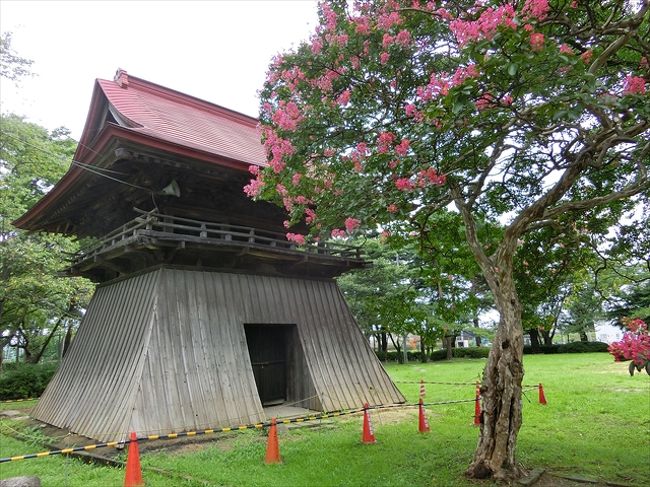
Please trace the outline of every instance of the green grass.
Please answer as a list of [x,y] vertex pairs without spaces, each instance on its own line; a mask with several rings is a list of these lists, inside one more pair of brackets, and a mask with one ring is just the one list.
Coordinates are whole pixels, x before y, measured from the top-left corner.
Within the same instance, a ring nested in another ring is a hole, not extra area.
[[[361,417],[338,418],[329,428],[294,430],[280,433],[280,446],[284,464],[264,466],[265,437],[258,432],[246,431],[233,438],[171,452],[147,452],[142,455],[142,466],[159,468],[193,478],[198,482],[174,481],[145,470],[146,485],[312,486],[460,486],[477,485],[464,480],[463,473],[470,460],[477,441],[478,430],[472,426],[473,403],[430,407],[428,416],[432,431],[428,436],[417,434],[416,410],[373,411],[373,424],[378,441],[376,445],[360,445]],[[574,474],[634,485],[650,485],[650,379],[646,374],[629,377],[624,364],[614,363],[609,354],[525,355],[526,384],[544,383],[548,406],[537,405],[537,392],[532,390],[524,401],[524,423],[519,435],[518,458],[527,468],[542,467],[561,474]],[[17,475],[39,475],[45,486],[119,486],[123,480],[123,470],[91,466],[69,458],[49,457],[0,465],[0,478]],[[387,371],[396,381],[417,381],[421,378],[432,381],[471,382],[480,375],[485,361],[481,359],[460,359],[426,364],[388,365]],[[474,388],[428,384],[426,402],[433,402],[451,399],[472,399]],[[35,445],[0,436],[0,456],[40,451]],[[398,384],[409,401],[417,400],[419,386],[415,384]]]

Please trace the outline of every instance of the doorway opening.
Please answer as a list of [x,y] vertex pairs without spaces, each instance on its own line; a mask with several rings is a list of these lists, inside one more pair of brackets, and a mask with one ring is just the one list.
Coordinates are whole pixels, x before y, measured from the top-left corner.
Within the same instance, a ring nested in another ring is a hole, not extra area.
[[263,407],[281,404],[287,401],[287,380],[289,373],[289,358],[288,343],[295,327],[294,325],[246,324],[245,330],[249,354],[253,372],[259,396]]

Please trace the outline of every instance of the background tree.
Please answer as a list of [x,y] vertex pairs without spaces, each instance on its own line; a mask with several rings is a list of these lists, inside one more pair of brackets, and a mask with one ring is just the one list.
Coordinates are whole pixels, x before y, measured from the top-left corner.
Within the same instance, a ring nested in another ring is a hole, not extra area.
[[63,328],[71,335],[81,315],[81,310],[89,300],[93,287],[88,280],[80,278],[60,278],[57,273],[65,267],[70,254],[78,250],[77,242],[63,236],[41,233],[29,234],[13,227],[11,223],[41,198],[64,173],[72,159],[76,143],[70,140],[66,129],[58,129],[50,132],[15,115],[1,115],[0,123],[0,365],[2,361],[2,350],[8,344],[23,351],[27,362],[36,363],[42,358],[54,335]]
[[[524,236],[554,225],[575,225],[586,228],[605,211],[620,216],[633,209],[633,197],[648,189],[649,107],[643,75],[647,70],[648,3],[529,1],[515,3],[448,1],[440,7],[434,3],[389,0],[349,4],[339,0],[320,3],[320,23],[310,41],[273,60],[262,94],[261,123],[270,164],[245,187],[247,194],[282,202],[296,222],[304,218],[312,225],[312,235],[324,238],[331,227],[335,236],[354,232],[361,226],[383,225],[387,231],[404,232],[403,220],[410,221],[415,236],[435,229],[427,217],[453,204],[463,219],[465,239],[493,295],[500,321],[482,379],[483,409],[480,441],[467,475],[478,478],[515,478],[521,473],[514,454],[520,424],[523,338],[522,309],[513,274],[518,246]],[[481,221],[503,225],[503,234],[497,242],[483,242],[477,229]],[[306,237],[289,232],[287,237],[300,243]]]
[[18,82],[23,77],[32,75],[31,68],[33,61],[19,56],[11,47],[12,32],[5,32],[0,34],[0,77],[8,79],[14,82]]
[[373,262],[372,268],[354,270],[338,278],[338,282],[357,321],[367,335],[374,335],[378,344],[378,356],[385,361],[389,339],[398,353],[398,361],[403,362],[401,338],[412,331],[416,328],[415,317],[421,315],[418,302],[420,298],[419,292],[413,282],[414,268],[408,264],[412,257],[407,251],[398,251],[385,246],[377,239],[370,239],[365,242],[366,253]]

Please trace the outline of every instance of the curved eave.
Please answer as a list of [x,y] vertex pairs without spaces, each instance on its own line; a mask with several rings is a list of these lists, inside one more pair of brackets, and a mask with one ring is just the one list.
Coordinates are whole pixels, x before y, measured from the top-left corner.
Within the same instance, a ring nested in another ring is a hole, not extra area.
[[[234,160],[165,140],[140,132],[136,129],[128,128],[109,123],[101,131],[92,147],[87,146],[83,137],[74,158],[92,166],[104,153],[104,150],[115,140],[139,144],[149,149],[160,150],[171,154],[236,170],[246,172],[251,163]],[[75,184],[84,173],[84,169],[76,165],[72,165],[66,173],[46,195],[21,217],[12,222],[14,226],[28,230],[39,230],[38,220],[67,193],[72,192]],[[88,118],[92,120],[94,113],[90,112]]]

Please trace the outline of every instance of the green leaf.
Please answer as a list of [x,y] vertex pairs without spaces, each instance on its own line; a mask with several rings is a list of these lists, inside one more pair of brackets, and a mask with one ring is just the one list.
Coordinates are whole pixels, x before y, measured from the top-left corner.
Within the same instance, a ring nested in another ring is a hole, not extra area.
[[512,77],[514,77],[516,74],[518,70],[518,65],[514,63],[510,63],[508,67],[508,74]]

